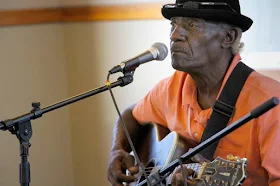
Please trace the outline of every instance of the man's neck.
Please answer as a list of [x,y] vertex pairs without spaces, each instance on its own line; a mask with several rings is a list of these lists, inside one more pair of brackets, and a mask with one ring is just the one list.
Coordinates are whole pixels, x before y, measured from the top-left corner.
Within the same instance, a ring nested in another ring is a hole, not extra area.
[[[228,56],[228,57],[221,58],[218,62],[214,64],[218,66],[214,67],[212,66],[210,67],[206,67],[198,72],[193,73],[189,73],[195,82],[197,86],[197,94],[198,102],[203,110],[211,107],[214,103],[221,87],[222,85],[223,80],[229,66],[232,60],[232,56]],[[213,64],[212,62],[211,65],[213,65]]]

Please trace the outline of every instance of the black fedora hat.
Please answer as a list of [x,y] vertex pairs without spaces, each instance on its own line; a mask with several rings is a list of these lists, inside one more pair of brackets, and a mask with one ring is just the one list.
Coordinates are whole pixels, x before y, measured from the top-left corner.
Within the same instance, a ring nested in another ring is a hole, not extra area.
[[176,4],[167,4],[163,6],[162,11],[162,15],[167,19],[174,17],[187,17],[200,18],[205,20],[223,22],[237,26],[241,28],[243,32],[247,31],[251,26],[253,22],[250,18],[245,16],[241,14],[239,0],[176,0]]

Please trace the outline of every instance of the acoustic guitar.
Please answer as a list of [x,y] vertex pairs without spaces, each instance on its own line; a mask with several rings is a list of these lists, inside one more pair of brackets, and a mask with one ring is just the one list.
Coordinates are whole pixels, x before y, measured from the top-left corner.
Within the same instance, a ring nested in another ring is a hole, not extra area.
[[[167,129],[157,124],[152,123],[144,126],[139,135],[140,140],[136,142],[136,150],[140,160],[145,167],[145,170],[149,178],[155,177],[155,174],[151,172],[153,168],[157,167],[159,172],[169,167],[172,162],[192,148],[198,144],[185,139],[175,132],[171,132]],[[185,162],[187,167],[192,169],[197,173],[191,178],[196,178],[204,180],[207,186],[238,186],[242,184],[246,177],[246,173],[245,171],[247,163],[247,158],[242,158],[236,157],[232,155],[228,155],[228,160],[223,159],[219,157],[209,163],[201,163],[203,164],[195,163]],[[145,174],[139,173],[135,176],[139,179],[137,181],[129,184],[129,186],[144,186],[148,185],[144,175]],[[164,180],[163,185],[170,185],[170,175],[169,178]],[[153,185],[158,180],[151,179],[150,181]]]

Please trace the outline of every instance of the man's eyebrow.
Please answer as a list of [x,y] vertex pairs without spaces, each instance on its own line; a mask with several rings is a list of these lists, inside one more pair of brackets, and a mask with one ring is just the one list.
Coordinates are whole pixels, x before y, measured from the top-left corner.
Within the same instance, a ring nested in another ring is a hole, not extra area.
[[205,23],[206,21],[202,19],[196,18],[182,18],[185,20],[191,22],[201,23]]

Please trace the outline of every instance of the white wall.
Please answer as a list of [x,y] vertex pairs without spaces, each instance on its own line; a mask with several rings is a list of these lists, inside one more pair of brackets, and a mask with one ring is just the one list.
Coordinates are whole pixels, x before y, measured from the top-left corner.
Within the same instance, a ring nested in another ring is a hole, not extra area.
[[[57,24],[42,24],[39,25],[0,27],[0,61],[1,65],[0,82],[1,87],[0,104],[0,120],[10,119],[30,111],[32,102],[36,101],[40,101],[43,108],[51,104],[68,97],[68,83],[67,78],[64,43],[63,25]],[[73,176],[71,140],[71,127],[69,117],[69,108],[65,108],[45,114],[42,118],[32,121],[33,131],[33,135],[30,141],[32,145],[30,149],[29,161],[31,165],[31,185],[48,186],[73,186]],[[20,160],[19,151],[19,143],[16,137],[11,134],[7,131],[1,131],[0,136],[1,155],[0,164],[0,185],[11,186],[19,185],[19,164]],[[56,6],[59,1],[49,0],[24,0],[20,1],[10,0],[0,0],[0,9],[28,8]]]
[[261,70],[261,69],[272,70],[276,68],[280,70],[280,39],[279,35],[280,31],[280,27],[277,20],[279,20],[280,16],[279,10],[280,6],[280,1],[274,0],[240,0],[242,12],[253,20],[254,22],[250,30],[244,33],[243,38],[244,43],[245,41],[245,49],[243,53],[244,60],[248,64],[256,69]]
[[277,36],[280,32],[280,27],[277,23],[280,16],[279,10],[280,6],[280,1],[276,0],[242,0],[240,1],[242,8],[242,12],[252,18],[254,22],[252,27],[249,31],[244,33],[244,40],[247,43],[246,52],[263,52],[280,51],[279,41],[280,43],[280,37]]
[[[0,56],[1,66],[0,81],[1,87],[0,106],[0,119],[3,120],[13,118],[31,111],[31,103],[35,101],[40,101],[43,108],[50,104],[63,99],[68,96],[68,85],[65,67],[65,56],[64,45],[63,26],[59,25],[39,25],[41,26],[7,27],[0,28]],[[69,186],[73,185],[72,172],[72,160],[70,132],[69,110],[67,108],[45,114],[42,118],[32,121],[33,131],[33,135],[31,141],[30,155],[29,159],[31,166],[31,185],[50,186],[60,186],[65,185]],[[16,137],[6,131],[1,133],[0,138],[1,153],[0,166],[0,185],[12,186],[19,185],[19,174],[18,165],[20,161],[19,152],[19,143]]]

